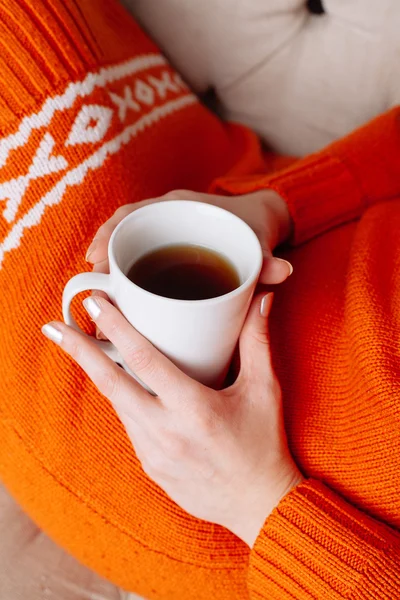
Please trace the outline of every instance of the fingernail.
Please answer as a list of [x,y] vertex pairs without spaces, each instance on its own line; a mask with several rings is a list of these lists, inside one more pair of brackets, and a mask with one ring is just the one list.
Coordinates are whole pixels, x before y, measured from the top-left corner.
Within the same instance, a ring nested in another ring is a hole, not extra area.
[[262,317],[266,317],[268,313],[267,302],[267,300],[269,296],[269,293],[262,298],[262,299],[260,307],[260,313]]
[[61,344],[63,337],[63,335],[60,329],[58,329],[57,325],[53,323],[48,323],[43,326],[41,330],[45,337],[57,344]]
[[95,321],[99,316],[101,312],[101,307],[97,299],[92,297],[87,297],[83,302],[83,304],[86,310],[90,316]]
[[284,259],[280,258],[276,258],[276,260],[287,264],[289,268],[289,276],[292,275],[294,268],[293,270],[293,265],[288,261]]
[[98,243],[98,240],[94,239],[92,243],[90,245],[87,251],[85,259],[88,262],[90,262],[90,257],[93,253],[97,247]]

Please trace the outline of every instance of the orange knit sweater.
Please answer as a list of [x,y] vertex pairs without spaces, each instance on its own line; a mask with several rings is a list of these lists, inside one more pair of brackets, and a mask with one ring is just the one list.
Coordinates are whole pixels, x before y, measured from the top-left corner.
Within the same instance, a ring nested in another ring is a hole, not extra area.
[[[50,535],[81,560],[116,583],[150,599],[189,600],[400,599],[400,415],[399,411],[400,285],[400,111],[395,110],[324,152],[271,175],[274,160],[262,156],[256,138],[239,126],[223,125],[200,105],[155,47],[114,0],[0,0],[0,399],[0,476],[23,507]],[[70,276],[86,268],[83,254],[96,229],[120,205],[180,187],[206,190],[217,177],[212,189],[232,194],[273,186],[287,199],[295,222],[295,247],[284,254],[294,263],[295,273],[278,291],[271,321],[275,365],[284,390],[285,416],[290,446],[301,469],[310,479],[290,493],[267,520],[252,552],[229,532],[188,516],[147,479],[113,410],[71,361],[41,338],[40,325],[60,315],[61,290]]]

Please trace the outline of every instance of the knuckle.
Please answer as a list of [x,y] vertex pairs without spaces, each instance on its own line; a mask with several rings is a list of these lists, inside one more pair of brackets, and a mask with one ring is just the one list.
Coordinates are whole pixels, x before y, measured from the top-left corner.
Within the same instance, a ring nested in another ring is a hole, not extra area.
[[106,372],[102,372],[97,383],[97,386],[100,392],[106,397],[112,401],[116,397],[118,393],[119,385],[119,374],[115,370],[111,370]]
[[150,349],[142,346],[133,346],[127,348],[126,353],[126,360],[129,366],[133,368],[137,373],[145,371],[148,373],[152,371],[153,367],[153,361],[152,354]]
[[198,404],[198,405],[192,408],[191,414],[191,418],[194,429],[197,433],[203,437],[211,437],[215,432],[217,428],[217,418],[213,411],[208,407],[202,404]]
[[164,195],[164,198],[168,200],[184,200],[191,199],[194,195],[194,193],[187,190],[177,189],[179,190],[175,190],[171,191]]
[[254,331],[252,336],[254,341],[257,345],[265,346],[267,349],[269,346],[269,340],[268,335],[265,329],[261,330]]
[[[103,310],[101,312],[96,322],[105,328],[107,328],[107,332],[112,339],[117,339],[120,337],[121,329],[117,321],[113,315],[107,315],[104,319]],[[103,304],[102,308],[105,306]]]
[[144,462],[143,467],[146,473],[150,476],[158,474],[165,474],[167,470],[166,460],[162,453],[155,451],[153,451],[148,453]]
[[96,233],[95,238],[96,241],[100,240],[104,243],[104,240],[109,238],[110,234],[111,220],[108,220],[100,226]]
[[135,205],[131,204],[126,204],[128,205],[123,205],[118,208],[115,212],[115,216],[119,218],[123,218],[133,211]]
[[78,363],[82,362],[81,361],[82,355],[82,347],[78,340],[72,340],[66,344],[68,351],[69,355]]
[[188,440],[174,432],[164,431],[159,438],[161,447],[164,455],[169,456],[172,460],[177,461],[181,460],[183,457],[187,456],[189,443]]

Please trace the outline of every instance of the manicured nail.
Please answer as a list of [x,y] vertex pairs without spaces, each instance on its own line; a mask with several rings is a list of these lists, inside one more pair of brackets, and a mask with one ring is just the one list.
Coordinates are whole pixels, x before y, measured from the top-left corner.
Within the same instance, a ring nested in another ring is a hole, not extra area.
[[50,340],[59,345],[62,341],[63,337],[63,335],[61,331],[55,323],[48,323],[43,326],[41,330],[44,335]]
[[276,260],[287,264],[289,268],[289,276],[292,275],[294,268],[293,270],[293,265],[288,261],[284,259],[280,258],[276,258]]
[[98,318],[101,312],[101,307],[97,299],[93,297],[87,297],[83,302],[83,304],[86,310],[90,316],[95,322],[97,318]]
[[88,262],[90,262],[90,258],[93,253],[96,249],[98,245],[98,240],[94,239],[92,243],[90,245],[87,251],[85,259]]
[[267,301],[269,296],[269,293],[262,298],[262,299],[260,307],[260,313],[262,317],[266,317],[268,313]]

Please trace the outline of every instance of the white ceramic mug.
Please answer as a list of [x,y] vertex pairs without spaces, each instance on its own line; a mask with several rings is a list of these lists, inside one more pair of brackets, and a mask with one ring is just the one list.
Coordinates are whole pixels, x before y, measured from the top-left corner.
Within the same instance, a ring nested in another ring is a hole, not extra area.
[[[218,387],[223,383],[258,280],[263,260],[261,246],[255,234],[249,226],[233,214],[215,206],[191,201],[166,201],[143,207],[127,216],[115,229],[109,243],[109,254],[110,274],[83,273],[76,276],[67,283],[63,296],[63,315],[66,323],[79,329],[70,311],[71,302],[75,295],[87,290],[103,290],[133,326],[186,373],[209,386]],[[209,248],[228,258],[235,267],[240,279],[240,286],[231,292],[220,297],[195,301],[176,300],[156,295],[141,288],[129,280],[126,275],[132,265],[142,256],[155,249],[176,244],[193,244]],[[114,361],[122,363],[121,358],[111,342],[95,341]]]

